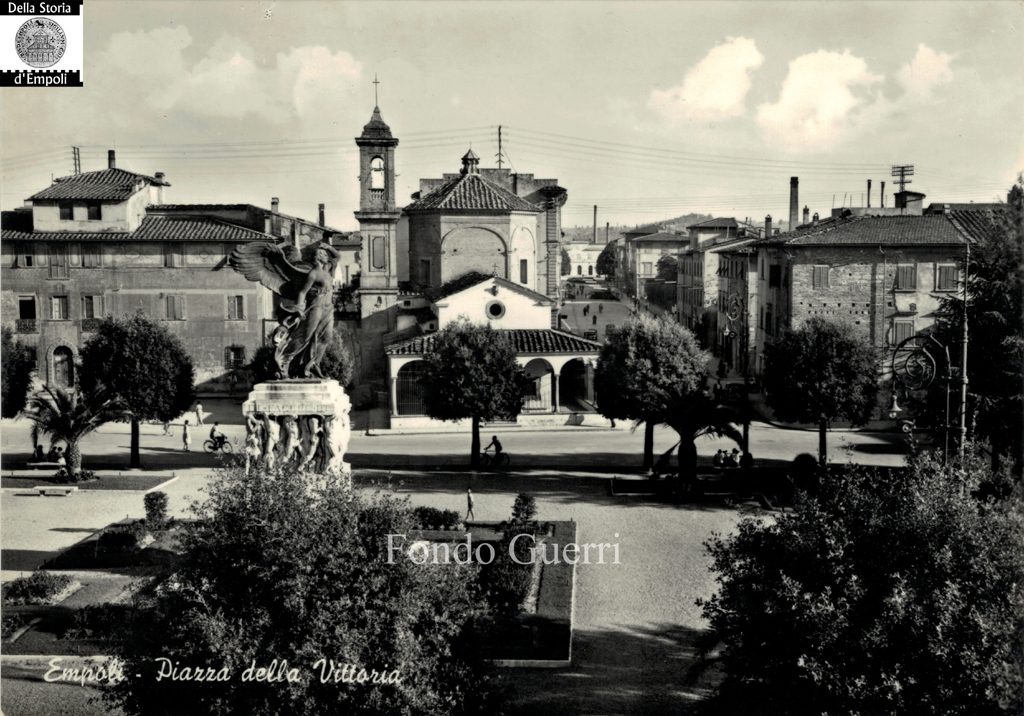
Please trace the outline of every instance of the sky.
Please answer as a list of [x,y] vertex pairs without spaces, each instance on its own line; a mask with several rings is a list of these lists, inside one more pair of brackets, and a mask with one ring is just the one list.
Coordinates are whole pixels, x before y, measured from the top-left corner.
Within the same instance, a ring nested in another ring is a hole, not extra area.
[[81,146],[83,171],[104,168],[107,148],[116,149],[118,166],[145,174],[163,171],[172,185],[165,200],[176,203],[251,203],[267,207],[276,195],[282,212],[315,219],[318,203],[326,204],[327,224],[340,229],[357,228],[358,156],[354,142],[377,102],[399,143],[396,154],[398,203],[406,204],[421,179],[457,171],[464,152],[471,147],[487,166],[496,166],[500,125],[504,167],[556,180],[569,191],[563,225],[590,225],[597,204],[599,225],[646,223],[690,212],[780,221],[788,216],[790,176],[800,177],[800,205],[826,216],[834,205],[864,206],[867,178],[874,181],[872,204],[877,206],[880,181],[886,181],[887,206],[892,203],[891,165],[914,164],[912,189],[926,193],[926,201],[998,201],[1024,166],[1024,2],[558,2],[250,2],[234,0],[124,2],[85,0],[85,87],[0,89],[0,204],[7,210],[72,170],[71,146]]

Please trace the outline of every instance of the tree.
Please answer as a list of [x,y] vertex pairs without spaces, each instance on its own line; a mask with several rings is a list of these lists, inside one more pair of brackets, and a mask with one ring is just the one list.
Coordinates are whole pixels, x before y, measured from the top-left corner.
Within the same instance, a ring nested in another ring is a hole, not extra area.
[[105,423],[123,418],[123,410],[117,401],[99,392],[83,392],[78,388],[62,388],[45,385],[42,390],[32,396],[27,403],[25,414],[33,424],[33,435],[49,435],[51,444],[62,441],[66,444],[65,457],[67,471],[73,481],[77,481],[81,473],[82,456],[79,441]]
[[32,376],[36,363],[33,350],[13,338],[12,331],[5,326],[2,330],[2,342],[0,366],[2,370],[2,394],[0,398],[3,418],[12,418],[17,416],[25,407],[32,381]]
[[85,344],[81,351],[81,383],[86,392],[102,391],[116,398],[126,409],[131,425],[131,467],[140,467],[139,442],[139,427],[142,420],[169,421],[186,411],[194,401],[194,371],[191,359],[177,337],[173,336],[166,327],[149,319],[141,312],[118,319],[108,316],[99,325],[96,332]]
[[[1024,408],[1024,375],[1020,368],[1024,361],[1024,178],[1019,178],[1008,194],[1005,210],[996,212],[985,222],[987,226],[971,249],[967,310],[969,342],[968,377],[969,381],[968,416],[973,416],[976,434],[990,442],[995,462],[1006,455],[1019,467],[1024,461],[1022,412]],[[962,335],[963,295],[951,295],[943,302],[936,328],[940,340],[950,348],[954,369],[959,369]]]
[[566,276],[570,274],[572,269],[572,264],[571,259],[565,248],[561,248],[561,270],[560,272],[562,276]]
[[630,320],[608,338],[600,353],[595,374],[595,390],[599,411],[608,418],[633,420],[646,425],[644,467],[651,467],[653,460],[652,427],[666,423],[680,435],[678,458],[681,478],[688,481],[696,472],[696,439],[703,435],[727,436],[739,440],[739,433],[730,425],[731,413],[715,406],[702,390],[707,372],[708,354],[701,349],[692,333],[676,322],[664,317],[656,318],[642,316]]
[[789,422],[817,422],[819,426],[819,460],[824,466],[827,458],[826,433],[832,420],[844,417],[856,425],[867,423],[876,404],[880,355],[867,339],[859,337],[850,325],[813,317],[799,328],[783,335],[767,348],[763,380],[768,404],[781,420]]
[[656,265],[657,272],[656,277],[658,279],[675,283],[677,279],[678,265],[678,261],[676,257],[670,254],[666,254],[659,258]]
[[517,362],[514,347],[505,335],[487,326],[476,326],[465,320],[451,323],[433,335],[424,357],[423,383],[425,411],[429,417],[452,422],[468,418],[472,421],[471,464],[475,469],[480,463],[480,421],[486,421],[514,419],[520,412],[529,380]]
[[705,646],[718,648],[724,673],[716,701],[723,713],[765,714],[908,714],[975,715],[1020,713],[1024,673],[1020,669],[1024,625],[1024,529],[1019,500],[980,500],[974,496],[982,479],[990,479],[982,460],[973,455],[965,472],[952,465],[945,469],[936,455],[924,455],[897,479],[860,467],[821,483],[818,498],[799,500],[794,511],[766,522],[746,518],[732,537],[716,537],[708,543],[719,587],[715,595],[701,606],[712,630]]
[[616,266],[615,243],[610,241],[604,247],[598,257],[596,264],[596,270],[598,274],[604,275],[610,277],[614,277],[616,273]]
[[[218,471],[207,490],[207,499],[193,508],[194,519],[182,524],[181,554],[171,579],[139,601],[114,650],[132,676],[107,691],[110,700],[129,714],[406,714],[412,716],[488,713],[488,671],[477,654],[474,631],[484,603],[475,586],[477,566],[448,563],[415,564],[405,553],[412,542],[399,540],[414,527],[409,502],[390,495],[356,493],[340,474],[322,475],[314,486],[296,469],[277,470],[272,476],[258,470],[247,476],[240,467]],[[156,678],[162,657],[183,667],[225,667],[232,678],[219,682],[190,682]],[[335,681],[323,660],[334,660],[339,678],[344,665],[400,677],[401,683],[350,683]],[[242,681],[247,667],[268,668],[275,662],[296,670],[297,681]]]
[[[327,378],[337,380],[342,387],[346,387],[351,383],[354,370],[354,360],[351,352],[346,345],[342,335],[336,331],[333,336],[320,363],[320,369]],[[254,384],[276,379],[277,369],[275,358],[275,350],[273,346],[263,345],[258,348],[248,368],[252,371]]]

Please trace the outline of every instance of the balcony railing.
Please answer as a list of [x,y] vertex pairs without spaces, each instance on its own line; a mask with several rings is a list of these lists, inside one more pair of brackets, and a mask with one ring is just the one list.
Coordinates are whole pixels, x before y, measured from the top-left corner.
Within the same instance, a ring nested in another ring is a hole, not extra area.
[[16,319],[16,332],[22,334],[30,334],[38,332],[38,324],[37,319]]

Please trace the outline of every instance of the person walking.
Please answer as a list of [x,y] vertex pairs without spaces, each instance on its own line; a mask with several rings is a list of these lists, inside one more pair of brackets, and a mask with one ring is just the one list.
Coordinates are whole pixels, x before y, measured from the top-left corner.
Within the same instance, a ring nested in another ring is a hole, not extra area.
[[190,451],[191,441],[191,436],[189,422],[188,420],[185,420],[183,426],[182,438],[183,442],[183,450],[187,452]]
[[170,421],[166,420],[162,422],[163,434],[165,436],[170,436],[171,434]]
[[195,406],[195,410],[197,422],[197,425],[204,426],[203,411],[203,407],[201,402],[197,402]]
[[475,519],[474,508],[474,498],[471,489],[467,488],[467,509],[466,520]]
[[599,314],[603,313],[603,302],[598,304],[598,312]]

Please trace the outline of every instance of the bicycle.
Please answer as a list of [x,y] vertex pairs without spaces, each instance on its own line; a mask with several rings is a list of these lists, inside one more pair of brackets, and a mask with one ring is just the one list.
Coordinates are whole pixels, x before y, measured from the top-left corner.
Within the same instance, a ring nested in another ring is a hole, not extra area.
[[219,451],[226,455],[232,454],[233,450],[232,444],[226,439],[216,441],[211,438],[203,443],[204,450],[206,453],[213,454]]
[[507,468],[510,463],[510,458],[508,454],[504,452],[494,455],[487,452],[481,452],[481,467],[486,468]]

